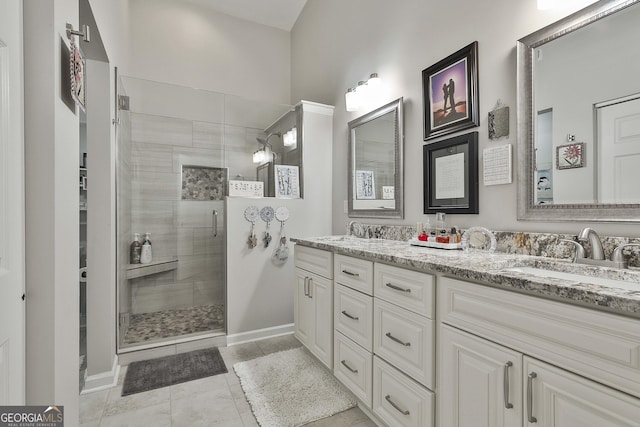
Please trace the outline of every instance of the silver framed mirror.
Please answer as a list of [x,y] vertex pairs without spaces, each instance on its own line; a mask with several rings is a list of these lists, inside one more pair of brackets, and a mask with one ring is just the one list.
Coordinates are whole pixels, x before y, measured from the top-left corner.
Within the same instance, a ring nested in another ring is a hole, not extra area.
[[399,98],[348,123],[349,140],[348,163],[348,217],[385,218],[404,218],[403,173],[403,98]]
[[[640,129],[640,82],[637,76],[640,60],[635,40],[639,39],[640,0],[602,0],[517,41],[518,157],[518,220],[567,221],[640,222],[640,194],[637,190],[637,183],[640,178],[640,132],[631,132]],[[619,146],[615,129],[608,125],[615,122],[616,117],[602,118],[605,107],[623,103],[633,109],[633,123],[627,122],[624,138],[633,141],[634,155],[611,154],[612,147]],[[633,107],[627,101],[637,102]]]

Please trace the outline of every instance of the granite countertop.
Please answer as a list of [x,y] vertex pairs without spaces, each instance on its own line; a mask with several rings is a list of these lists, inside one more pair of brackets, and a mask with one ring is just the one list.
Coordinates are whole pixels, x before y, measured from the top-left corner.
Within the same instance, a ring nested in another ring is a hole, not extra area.
[[[462,279],[481,282],[503,288],[589,307],[591,308],[640,318],[640,270],[625,270],[603,267],[594,267],[551,258],[534,256],[481,251],[444,250],[413,246],[404,241],[377,239],[366,239],[350,236],[326,236],[306,238],[291,238],[290,240],[300,245],[331,251],[338,254],[353,256],[413,269],[449,275]],[[521,272],[504,270],[516,267],[531,267],[590,276],[595,276],[624,281],[631,284],[628,289],[546,277],[538,277]]]

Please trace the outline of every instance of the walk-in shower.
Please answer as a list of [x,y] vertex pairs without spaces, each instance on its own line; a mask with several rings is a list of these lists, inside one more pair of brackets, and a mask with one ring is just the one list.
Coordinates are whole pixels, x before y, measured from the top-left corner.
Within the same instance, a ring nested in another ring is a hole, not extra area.
[[[229,180],[256,180],[257,171],[252,156],[256,149],[276,140],[264,131],[277,119],[291,110],[289,105],[260,103],[239,97],[122,76],[119,83],[118,140],[117,159],[118,275],[118,347],[121,352],[226,334],[226,200]],[[131,264],[129,251],[135,233],[150,233],[153,258],[149,264]]]

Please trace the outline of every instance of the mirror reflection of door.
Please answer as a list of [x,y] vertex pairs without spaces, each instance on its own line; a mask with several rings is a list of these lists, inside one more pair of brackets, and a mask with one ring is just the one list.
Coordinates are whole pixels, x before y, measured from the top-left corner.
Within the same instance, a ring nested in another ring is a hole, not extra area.
[[553,141],[552,137],[553,121],[553,109],[547,109],[538,111],[536,127],[535,150],[535,204],[553,204],[553,187],[552,183],[553,169]]
[[638,182],[640,182],[640,138],[640,94],[596,106],[597,125],[598,175],[598,202],[603,203],[640,203],[640,196],[637,189]]

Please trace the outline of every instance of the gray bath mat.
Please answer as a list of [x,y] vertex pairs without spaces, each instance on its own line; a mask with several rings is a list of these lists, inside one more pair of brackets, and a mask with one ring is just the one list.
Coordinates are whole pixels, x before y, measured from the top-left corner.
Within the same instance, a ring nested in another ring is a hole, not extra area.
[[131,363],[127,370],[122,390],[122,396],[138,393],[223,373],[227,373],[227,369],[218,349],[216,347],[200,350]]

